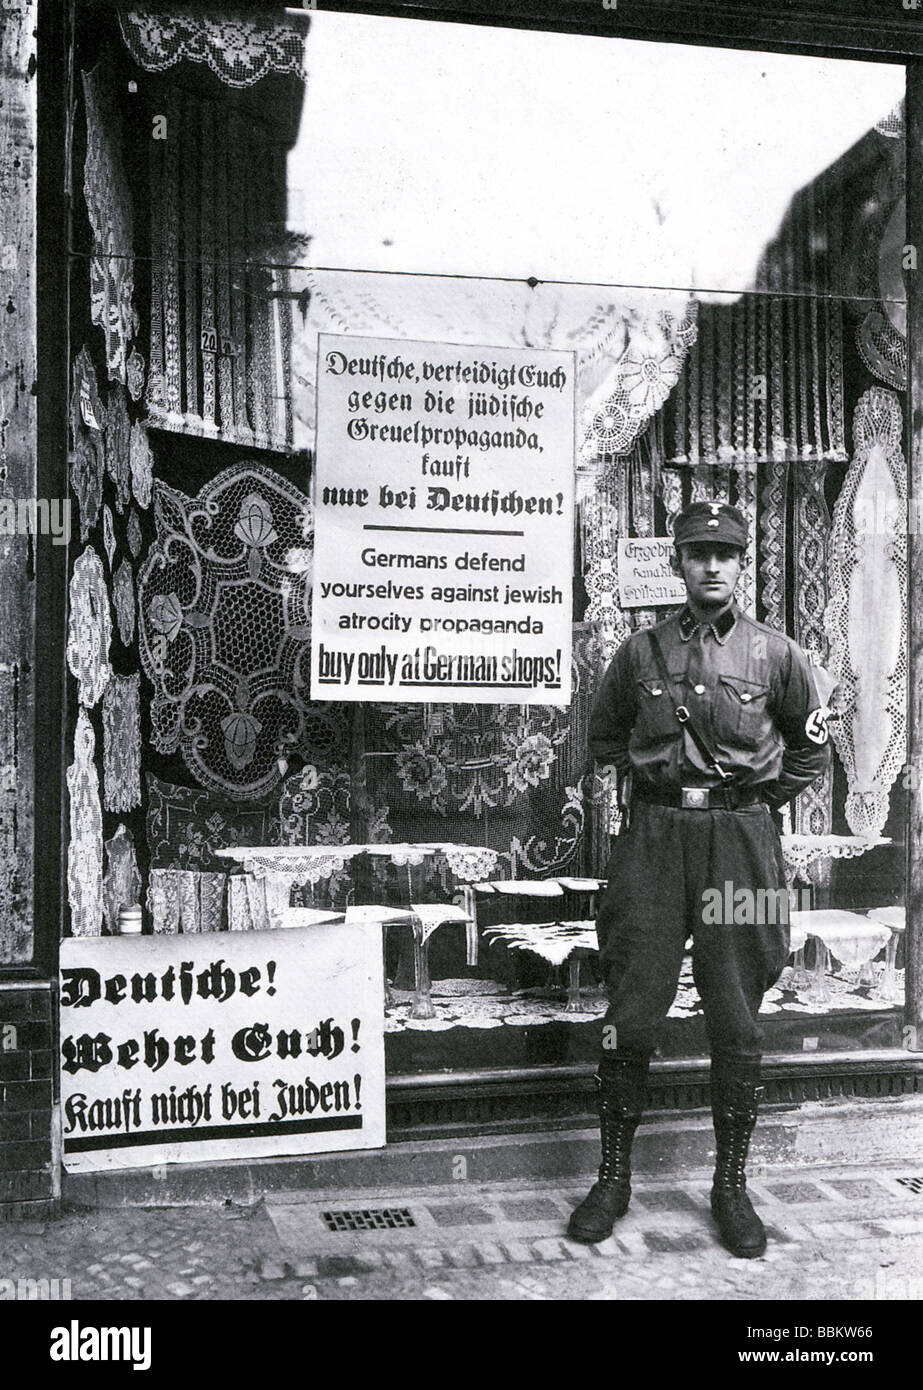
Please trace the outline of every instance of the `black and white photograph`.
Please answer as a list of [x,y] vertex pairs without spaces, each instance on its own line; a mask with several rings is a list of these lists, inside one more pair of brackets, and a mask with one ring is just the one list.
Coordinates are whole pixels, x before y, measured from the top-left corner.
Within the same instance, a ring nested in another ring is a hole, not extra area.
[[[181,1371],[171,1327],[221,1326],[239,1303],[254,1326],[310,1337],[322,1303],[609,1303],[636,1304],[667,1304],[676,1337],[709,1329],[714,1365],[859,1363],[881,1374],[900,1347],[894,1308],[923,1293],[923,0],[442,0],[296,5],[146,0],[0,0],[0,1301],[15,1304],[30,1372]],[[237,1353],[228,1342],[188,1365],[230,1378]],[[659,1363],[680,1370],[689,1350],[665,1337]]]

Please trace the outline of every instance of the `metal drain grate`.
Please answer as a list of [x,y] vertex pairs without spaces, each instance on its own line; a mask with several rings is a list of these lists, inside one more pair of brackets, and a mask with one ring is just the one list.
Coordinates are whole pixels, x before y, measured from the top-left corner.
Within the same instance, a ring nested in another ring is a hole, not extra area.
[[919,1176],[911,1177],[899,1177],[896,1179],[897,1183],[907,1188],[916,1195],[923,1195],[923,1177]]
[[354,1232],[395,1230],[413,1228],[416,1224],[409,1209],[405,1208],[384,1208],[376,1209],[329,1211],[321,1213],[330,1232]]

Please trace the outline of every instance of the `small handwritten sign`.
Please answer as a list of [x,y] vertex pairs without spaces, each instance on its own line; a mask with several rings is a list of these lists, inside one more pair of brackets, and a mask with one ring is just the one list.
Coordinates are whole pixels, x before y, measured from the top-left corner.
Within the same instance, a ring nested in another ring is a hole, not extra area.
[[677,606],[684,603],[686,595],[684,581],[672,573],[670,559],[675,545],[671,536],[632,539],[620,538],[618,542],[618,565],[619,601],[622,608]]

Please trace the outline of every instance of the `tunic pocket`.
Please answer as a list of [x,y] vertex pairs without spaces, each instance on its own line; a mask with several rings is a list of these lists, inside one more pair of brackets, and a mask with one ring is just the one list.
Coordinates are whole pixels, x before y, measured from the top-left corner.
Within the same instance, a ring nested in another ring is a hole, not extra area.
[[758,748],[768,733],[768,717],[767,704],[770,691],[769,686],[733,676],[723,675],[719,677],[715,713],[716,731],[719,738],[741,748],[754,749]]
[[636,727],[637,737],[642,745],[663,742],[678,735],[680,727],[675,715],[674,699],[659,679],[638,680],[638,715]]

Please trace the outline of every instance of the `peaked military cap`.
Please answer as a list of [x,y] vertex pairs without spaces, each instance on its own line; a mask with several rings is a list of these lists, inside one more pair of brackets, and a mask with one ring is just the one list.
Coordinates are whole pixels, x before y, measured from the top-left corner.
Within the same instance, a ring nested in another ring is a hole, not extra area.
[[684,508],[677,517],[674,527],[674,543],[676,547],[686,544],[711,541],[733,545],[745,550],[748,539],[747,521],[739,508],[717,501],[697,501]]

